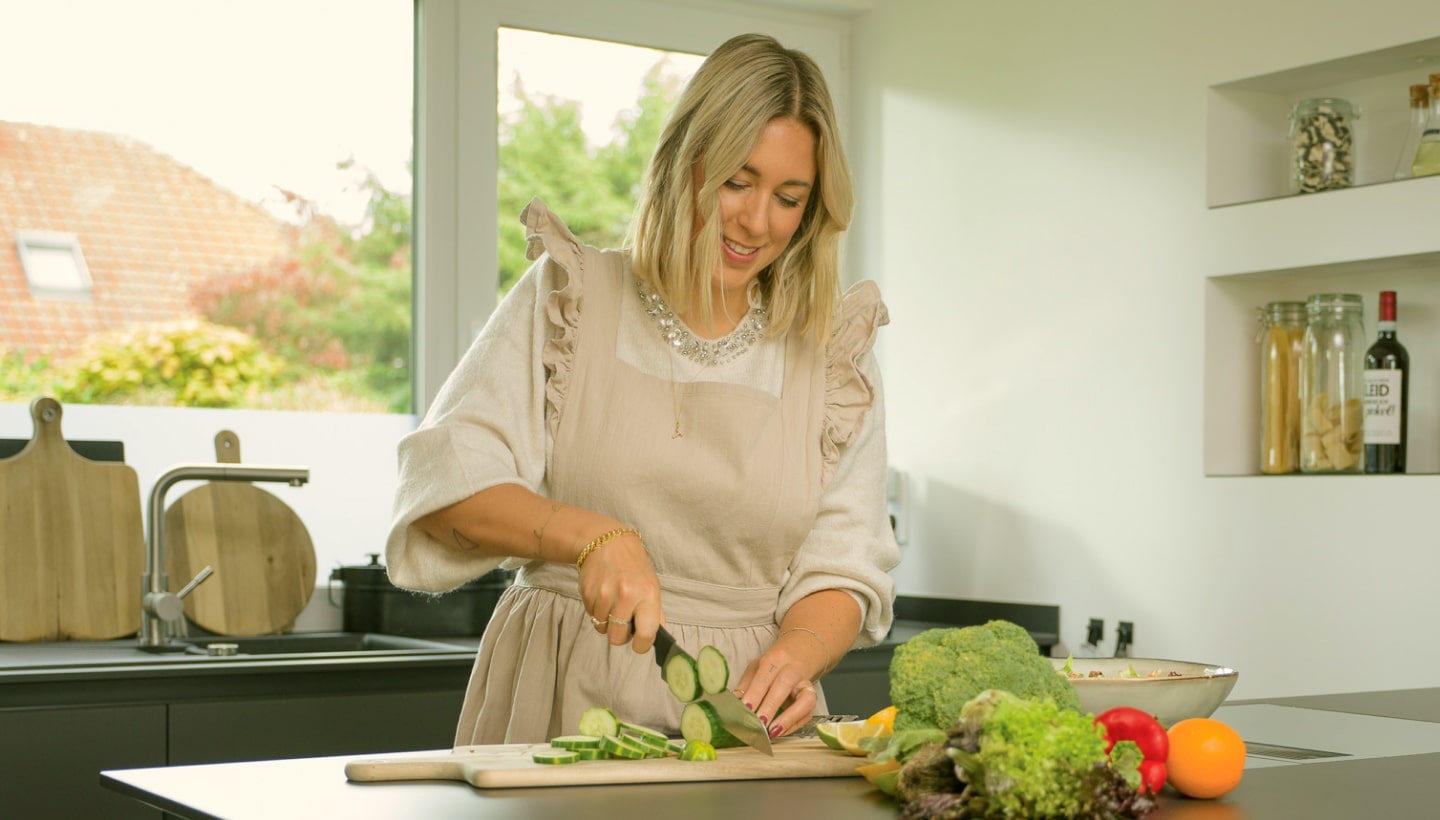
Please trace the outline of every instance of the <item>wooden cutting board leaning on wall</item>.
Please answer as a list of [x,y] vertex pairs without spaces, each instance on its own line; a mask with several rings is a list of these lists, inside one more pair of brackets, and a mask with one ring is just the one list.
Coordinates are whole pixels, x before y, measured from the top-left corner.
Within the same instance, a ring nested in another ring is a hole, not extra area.
[[62,406],[52,398],[38,398],[30,406],[35,435],[19,454],[0,461],[0,641],[109,640],[135,634],[139,628],[141,587],[145,556],[143,513],[136,470],[126,464],[94,462],[73,452],[61,431]]
[[[169,506],[164,515],[165,562],[171,591],[179,589],[209,564],[216,573],[193,590],[185,600],[185,614],[192,622],[215,634],[231,636],[265,635],[288,631],[315,591],[316,558],[309,532],[294,511],[278,497],[245,481],[212,481],[190,491]],[[214,438],[217,462],[240,464],[240,444],[237,434],[224,429]]]

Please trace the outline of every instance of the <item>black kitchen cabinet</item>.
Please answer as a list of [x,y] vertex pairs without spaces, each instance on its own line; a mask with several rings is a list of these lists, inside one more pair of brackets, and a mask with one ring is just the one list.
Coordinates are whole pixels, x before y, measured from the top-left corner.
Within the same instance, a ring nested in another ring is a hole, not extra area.
[[173,765],[449,748],[452,744],[464,690],[396,693],[326,697],[274,697],[177,703],[169,706],[169,764]]
[[101,770],[158,766],[166,764],[165,705],[114,705],[76,708],[0,709],[0,815],[16,818],[106,818],[110,820],[160,820],[161,812],[99,786]]

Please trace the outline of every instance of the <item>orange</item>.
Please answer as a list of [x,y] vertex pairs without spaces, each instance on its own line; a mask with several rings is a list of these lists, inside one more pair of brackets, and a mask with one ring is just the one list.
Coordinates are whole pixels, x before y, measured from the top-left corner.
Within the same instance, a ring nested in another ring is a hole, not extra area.
[[897,711],[897,707],[893,705],[884,708],[873,714],[864,721],[868,725],[877,725],[881,727],[881,734],[892,734]]
[[1191,718],[1176,723],[1168,731],[1170,746],[1167,768],[1168,783],[1181,793],[1189,797],[1207,799],[1222,796],[1236,787],[1242,779],[1246,755],[1245,742],[1235,730],[1221,721],[1209,718]]

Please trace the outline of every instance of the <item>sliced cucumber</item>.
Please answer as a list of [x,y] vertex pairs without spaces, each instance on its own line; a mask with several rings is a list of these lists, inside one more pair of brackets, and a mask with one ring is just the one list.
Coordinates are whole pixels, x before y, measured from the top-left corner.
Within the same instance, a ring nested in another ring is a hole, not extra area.
[[680,759],[686,761],[713,761],[718,759],[715,747],[708,742],[696,740],[687,741],[680,755]]
[[549,764],[567,764],[577,762],[580,758],[576,752],[557,748],[535,750],[532,754],[532,758],[536,763]]
[[568,735],[552,738],[550,742],[551,747],[569,750],[592,749],[601,749],[601,737],[592,735]]
[[638,760],[648,756],[646,750],[637,744],[615,735],[607,735],[602,738],[602,749],[610,757],[614,758]]
[[649,745],[655,745],[664,746],[670,739],[663,733],[648,727],[619,720],[618,724],[620,736],[633,738]]
[[710,744],[717,749],[744,745],[741,741],[724,729],[717,713],[712,705],[703,701],[695,701],[687,704],[682,711],[680,726],[682,736],[688,741],[702,741]]
[[682,702],[690,703],[699,699],[702,695],[695,661],[687,655],[675,654],[666,661],[662,675],[672,695]]
[[696,666],[697,676],[701,689],[708,694],[715,694],[728,689],[729,673],[728,662],[723,654],[715,647],[708,645],[700,649],[696,657]]
[[670,740],[667,745],[667,754],[679,755],[682,754],[686,743],[684,740]]
[[580,749],[572,750],[579,760],[599,760],[607,758],[607,754],[602,748],[595,748],[591,749]]
[[619,731],[617,718],[612,710],[607,707],[592,707],[587,709],[582,713],[578,723],[578,730],[581,735],[586,735],[600,737],[617,735]]

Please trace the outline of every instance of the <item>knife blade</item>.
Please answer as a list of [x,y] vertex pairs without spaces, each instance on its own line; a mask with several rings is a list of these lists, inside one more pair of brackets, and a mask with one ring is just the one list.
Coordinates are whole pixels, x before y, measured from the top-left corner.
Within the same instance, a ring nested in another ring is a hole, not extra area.
[[[711,704],[725,729],[747,745],[773,757],[774,753],[768,733],[757,715],[749,709],[731,692],[727,690],[714,694],[705,694],[701,699]],[[689,658],[693,667],[694,658],[680,648],[668,631],[662,625],[657,631],[654,645],[656,661],[663,675],[668,661],[677,655]]]

